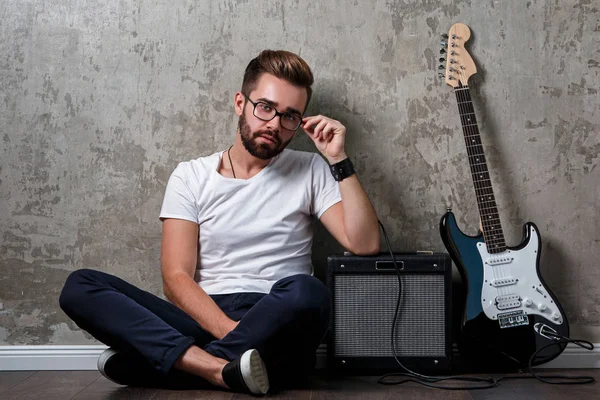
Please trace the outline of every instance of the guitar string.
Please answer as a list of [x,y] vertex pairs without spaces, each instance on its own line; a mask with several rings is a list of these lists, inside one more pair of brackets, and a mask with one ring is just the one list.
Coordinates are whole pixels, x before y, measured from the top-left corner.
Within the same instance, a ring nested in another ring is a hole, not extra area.
[[[459,111],[459,116],[461,120],[461,124],[467,151],[469,164],[470,164],[470,170],[474,184],[477,198],[475,198],[480,209],[479,195],[478,191],[479,187],[478,182],[476,178],[477,170],[486,164],[478,161],[480,161],[475,154],[475,149],[469,144],[469,138],[477,145],[476,137],[477,135],[472,132],[470,128],[472,125],[467,126],[465,119],[465,114],[470,114],[465,107],[468,106],[468,101],[465,101],[464,92],[468,90],[468,87],[461,87],[459,83],[458,88],[455,88],[455,92],[457,99],[457,103]],[[482,215],[482,226],[485,219]],[[477,161],[478,162],[474,165],[473,161]],[[496,275],[494,272],[494,279],[496,279]]]
[[[488,203],[492,203],[493,207],[484,207],[482,203],[485,197],[478,198],[478,206],[482,215],[482,225],[486,234],[485,237],[486,246],[498,252],[498,247],[505,247],[503,234],[499,218],[498,211],[493,194],[493,190],[483,148],[483,145],[479,131],[476,117],[468,85],[458,93],[460,104],[461,122],[464,126],[465,142],[468,152],[474,157],[469,159],[473,167],[471,172],[474,179],[476,179],[476,186],[482,191],[487,191],[491,192]],[[509,276],[506,266],[490,266],[493,273],[494,279],[502,279]],[[509,289],[505,287],[496,288],[497,295],[502,296],[509,294]],[[481,158],[483,161],[473,165],[472,161],[479,161]],[[490,259],[493,259],[495,253],[491,253]],[[463,79],[465,74],[461,72]],[[489,215],[486,211],[490,211]],[[498,240],[495,236],[499,236]]]
[[[461,122],[472,122],[471,124],[465,124],[466,129],[465,134],[466,145],[476,157],[479,156],[485,160],[483,145],[477,125],[477,121],[468,86],[459,93],[464,114]],[[491,203],[492,207],[486,207],[482,204],[485,198],[481,197],[478,202],[479,208],[487,224],[482,224],[488,230],[486,241],[488,245],[492,245],[496,251],[498,246],[505,247],[501,225],[499,218],[497,205],[490,195],[490,201],[484,203]],[[485,161],[474,166],[472,174],[476,177],[480,188],[485,188],[486,182],[493,194],[493,191],[489,171]],[[499,266],[490,266],[494,272],[495,279],[511,276],[506,265]],[[510,295],[510,289],[506,287],[499,287],[496,292],[501,296]],[[498,229],[490,224],[499,225]],[[486,220],[486,216],[491,217]],[[497,240],[496,236],[501,236]],[[470,159],[471,163],[474,160]],[[490,214],[486,213],[489,210]],[[471,121],[471,115],[473,120]]]
[[[481,140],[478,131],[476,118],[470,97],[467,84],[467,86],[455,91],[458,102],[459,114],[461,121],[467,153],[469,157],[470,168],[476,192],[478,207],[482,216],[482,226],[485,234],[486,229],[486,214],[484,209],[482,209],[479,197],[478,189],[485,189],[477,177],[477,174],[481,178],[486,171],[486,164]],[[487,246],[503,242],[500,238],[497,242],[492,243],[488,237],[491,232],[483,235]],[[498,269],[490,266],[495,280],[499,279]],[[501,296],[506,295],[506,291],[502,287],[496,290],[497,294]],[[478,162],[480,157],[483,161],[473,165],[471,157],[479,157],[474,160]],[[493,192],[491,185],[491,180],[489,180],[489,189]],[[469,138],[471,138],[471,142],[476,144],[474,145],[469,144]],[[474,119],[473,123],[468,124],[465,122],[472,122],[470,118]],[[461,79],[465,75],[461,73]],[[505,275],[503,270],[501,275]],[[480,139],[476,140],[477,136]]]
[[[458,99],[460,116],[468,154],[470,163],[472,167],[471,170],[472,175],[479,175],[480,177],[487,173],[489,178],[489,171],[486,171],[485,162],[473,165],[471,157],[481,157],[485,159],[481,140],[470,139],[477,144],[471,145],[467,138],[480,137],[476,129],[477,123],[475,114],[469,94],[468,85],[455,90]],[[489,230],[484,228],[494,228],[489,223],[500,225],[499,218],[485,219],[486,216],[494,216],[493,208],[498,207],[486,208],[480,207],[481,213],[484,218],[482,218],[482,223],[484,231]],[[478,190],[487,189],[482,185],[481,178],[475,181],[476,194],[479,206],[480,200]],[[502,244],[503,240],[492,237],[485,241],[490,245]],[[472,115],[475,121],[471,124],[465,124],[471,120],[464,121],[470,115]],[[492,215],[487,215],[486,210],[492,211]],[[481,153],[475,151],[481,147]],[[491,179],[488,188],[491,189]],[[471,109],[467,108],[470,103]],[[460,72],[462,76],[464,79],[464,74]],[[499,246],[492,246],[496,249]],[[498,219],[497,223],[494,219]],[[493,202],[493,200],[487,202]],[[500,234],[495,235],[502,236]]]
[[[494,198],[492,186],[488,168],[487,168],[483,146],[477,127],[477,122],[475,113],[470,96],[468,85],[455,89],[459,106],[459,112],[461,119],[461,125],[463,125],[463,131],[473,178],[479,178],[474,180],[478,205],[482,215],[482,227],[483,225],[487,245],[499,245],[494,247],[494,251],[499,248],[506,248],[506,245],[500,219],[499,220],[498,208]],[[502,278],[511,276],[508,265],[502,264],[503,265],[491,267],[494,274],[494,279]],[[511,295],[509,287],[501,287],[496,289],[500,295]],[[474,159],[478,161],[480,157],[484,162],[474,163]],[[481,196],[477,192],[491,192]],[[489,255],[492,259],[498,253],[493,253]],[[485,195],[490,196],[486,202]],[[486,206],[487,203],[491,203],[491,207]],[[485,216],[491,217],[486,220]],[[464,122],[475,122],[469,124]],[[474,121],[471,121],[471,115]],[[489,182],[486,186],[485,182]]]
[[[484,156],[481,140],[470,139],[477,144],[475,145],[469,144],[467,137],[478,137],[479,135],[476,128],[471,128],[477,126],[474,110],[471,100],[467,97],[468,93],[468,86],[457,89],[456,93],[459,101],[459,112],[461,115],[461,121],[463,124],[467,150],[470,157]],[[503,241],[501,233],[489,232],[493,230],[501,232],[501,229],[492,229],[496,227],[491,225],[500,225],[499,218],[491,218],[485,219],[486,216],[494,217],[497,212],[497,207],[482,207],[481,200],[476,192],[479,207],[482,215],[482,224],[489,235],[486,242],[491,245],[499,244],[501,245]],[[471,172],[474,177],[478,174],[480,179],[476,179],[475,187],[480,190],[485,188],[482,184],[481,177],[487,173],[489,178],[489,171],[486,171],[485,162],[473,165],[471,158],[470,161],[472,167]],[[472,115],[475,120],[474,124],[466,124],[463,122],[472,122],[463,120],[468,115]],[[471,109],[466,108],[463,104],[471,104]],[[492,216],[486,213],[487,210],[491,211]],[[488,186],[491,190],[491,179]],[[494,205],[493,199],[485,203],[491,202]],[[481,153],[476,151],[481,147]],[[495,236],[501,236],[498,240]],[[492,246],[497,249],[498,246]]]

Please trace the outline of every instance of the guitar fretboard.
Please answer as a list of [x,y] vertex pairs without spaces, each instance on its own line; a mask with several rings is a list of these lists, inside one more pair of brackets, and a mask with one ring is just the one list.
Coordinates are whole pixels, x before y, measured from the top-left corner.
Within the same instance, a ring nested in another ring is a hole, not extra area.
[[469,162],[471,174],[477,198],[477,202],[483,229],[484,239],[489,253],[499,253],[506,250],[506,245],[490,177],[473,106],[468,86],[455,87],[455,91]]

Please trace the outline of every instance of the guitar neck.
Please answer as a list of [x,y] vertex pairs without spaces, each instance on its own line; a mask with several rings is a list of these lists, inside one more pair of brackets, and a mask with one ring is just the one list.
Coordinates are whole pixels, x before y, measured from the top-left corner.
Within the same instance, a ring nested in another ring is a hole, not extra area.
[[506,250],[506,245],[495,198],[485,156],[468,86],[460,86],[454,88],[457,100],[458,108],[467,151],[471,174],[477,198],[478,207],[483,229],[484,239],[489,253],[499,253]]

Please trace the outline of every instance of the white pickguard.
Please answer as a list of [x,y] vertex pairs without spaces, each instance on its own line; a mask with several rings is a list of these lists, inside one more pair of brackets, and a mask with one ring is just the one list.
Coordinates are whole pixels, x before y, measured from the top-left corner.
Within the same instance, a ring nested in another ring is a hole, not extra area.
[[530,231],[530,239],[527,246],[519,250],[507,250],[501,253],[492,254],[488,253],[486,244],[482,242],[478,243],[478,250],[482,259],[484,272],[483,277],[482,296],[481,300],[484,313],[488,318],[497,320],[499,314],[517,311],[522,311],[528,315],[537,314],[558,325],[562,324],[564,319],[559,309],[540,281],[536,269],[536,261],[539,250],[538,246],[539,240],[537,232],[533,227],[529,227]]

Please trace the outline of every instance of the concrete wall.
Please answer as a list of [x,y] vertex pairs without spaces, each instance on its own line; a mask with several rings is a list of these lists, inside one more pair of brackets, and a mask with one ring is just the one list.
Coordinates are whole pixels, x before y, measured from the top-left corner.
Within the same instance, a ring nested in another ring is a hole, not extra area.
[[[396,250],[444,249],[438,233],[438,221],[450,205],[467,233],[476,233],[478,217],[453,91],[437,78],[439,39],[456,21],[468,24],[473,32],[468,48],[479,68],[470,85],[509,246],[520,243],[522,223],[532,220],[539,226],[544,243],[542,273],[563,304],[575,334],[600,342],[599,242],[600,146],[600,6],[597,1],[410,1],[258,1],[158,0],[50,1],[0,0],[0,344],[93,344],[60,310],[56,300],[68,272],[87,266],[115,274],[155,294],[161,293],[159,262],[160,224],[157,218],[166,182],[176,163],[226,148],[234,138],[236,123],[232,103],[247,62],[263,48],[283,48],[302,54],[316,75],[315,95],[308,114],[324,113],[344,122],[348,128],[348,150]],[[314,260],[322,277],[325,255],[340,249],[322,228],[317,231]],[[291,144],[295,149],[312,150],[312,143],[300,132]]]

